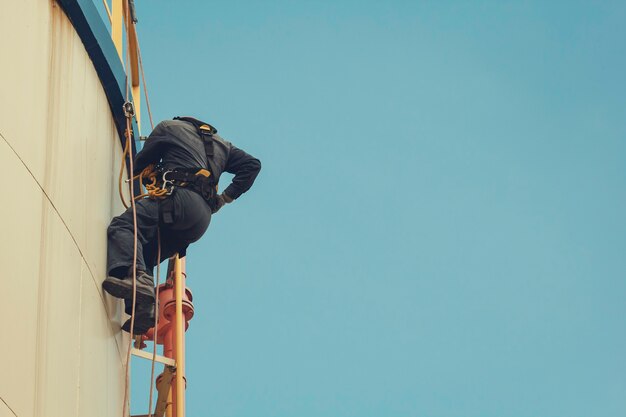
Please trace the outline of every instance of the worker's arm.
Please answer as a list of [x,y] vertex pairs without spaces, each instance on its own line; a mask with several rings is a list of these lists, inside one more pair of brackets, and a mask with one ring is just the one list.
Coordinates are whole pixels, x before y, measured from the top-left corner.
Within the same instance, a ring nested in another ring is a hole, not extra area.
[[260,161],[237,147],[232,146],[225,169],[226,172],[234,174],[234,177],[230,185],[224,190],[225,199],[235,200],[242,194],[249,190],[253,184],[261,168]]
[[156,140],[152,140],[149,138],[145,143],[141,151],[137,153],[135,158],[134,165],[134,175],[138,175],[145,168],[149,165],[158,163],[161,159],[163,148],[167,145],[162,141]]
[[168,145],[167,140],[168,135],[167,130],[166,123],[160,122],[154,129],[144,143],[142,150],[136,154],[134,164],[134,175],[138,175],[143,169],[149,165],[158,163],[161,159],[163,152]]

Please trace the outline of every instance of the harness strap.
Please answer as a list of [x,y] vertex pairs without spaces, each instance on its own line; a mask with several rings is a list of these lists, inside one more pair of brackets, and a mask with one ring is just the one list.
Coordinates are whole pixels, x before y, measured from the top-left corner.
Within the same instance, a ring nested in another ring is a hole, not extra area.
[[[205,199],[210,207],[214,210],[217,203],[216,199],[217,189],[217,179],[207,169],[193,169],[191,170],[178,170],[167,173],[163,180],[171,180],[179,182],[178,186],[186,186],[198,193]],[[192,117],[174,117],[174,120],[181,120],[192,124],[196,129],[203,142],[209,167],[214,156],[214,142],[213,135],[217,133],[217,129],[208,123],[199,120]]]
[[212,130],[212,126],[206,124],[202,124],[204,125],[198,127],[198,130],[203,141],[207,158],[208,160],[214,156],[213,143],[214,143],[212,139],[213,134]]
[[212,136],[217,133],[217,129],[211,125],[205,122],[199,120],[192,117],[175,117],[174,120],[180,120],[188,122],[194,125],[203,141],[207,158],[208,160],[214,156]]

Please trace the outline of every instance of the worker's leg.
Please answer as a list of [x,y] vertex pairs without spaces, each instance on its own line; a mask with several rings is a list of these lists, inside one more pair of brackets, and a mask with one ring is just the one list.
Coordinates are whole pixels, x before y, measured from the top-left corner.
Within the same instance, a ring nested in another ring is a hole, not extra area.
[[[211,212],[204,199],[194,192],[182,189],[178,189],[168,202],[159,199],[158,211],[160,218],[164,218],[162,210],[170,210],[170,215],[173,222],[165,224],[161,222],[159,226],[160,230],[160,261],[166,260],[178,253],[181,257],[185,255],[186,249],[190,243],[197,241],[207,230],[211,217]],[[134,334],[145,334],[154,324],[154,304],[141,302],[136,305],[134,329]],[[151,273],[157,264],[157,260],[159,248],[158,235],[156,231],[153,237],[142,244],[145,269]],[[125,312],[131,316],[132,310],[132,299],[125,299]],[[122,329],[130,333],[130,319],[123,324]],[[167,270],[164,266],[162,273],[164,278]]]
[[[178,188],[173,195],[166,200],[160,200],[158,209],[161,221],[160,226],[160,244],[161,262],[177,254],[185,257],[185,250],[189,244],[198,240],[207,230],[211,217],[211,211],[203,198],[198,194],[189,190]],[[144,264],[147,271],[152,273],[157,263],[158,243],[158,235],[155,230],[154,237],[143,245]],[[171,218],[171,222],[163,223],[163,219]],[[169,212],[164,215],[163,211]]]
[[[132,298],[133,288],[131,279],[134,253],[134,232],[133,211],[130,207],[121,215],[114,218],[108,228],[108,268],[109,275],[103,283],[103,288],[112,295],[119,298]],[[136,268],[137,272],[136,289],[136,297],[142,304],[154,302],[154,290],[153,277],[146,273],[147,267],[144,257],[144,248],[156,239],[156,234],[159,218],[158,204],[155,200],[143,199],[136,203],[137,235],[137,249]]]
[[[133,334],[138,335],[145,334],[148,330],[154,326],[155,303],[142,303],[136,302],[135,311],[135,320]],[[132,314],[132,299],[125,299],[125,313],[131,316]],[[127,319],[124,324],[123,322],[122,329],[130,334],[130,329],[131,319]]]
[[[108,242],[107,263],[108,275],[120,278],[124,278],[128,276],[129,271],[133,265],[134,243],[134,228],[132,207],[130,207],[122,214],[114,218],[111,222],[108,228]],[[141,199],[136,204],[137,230],[137,260],[136,265],[139,270],[148,270],[144,261],[144,247],[155,241],[159,217],[158,206],[158,202],[151,199]]]
[[174,196],[174,223],[170,225],[166,225],[163,230],[163,234],[170,244],[169,249],[184,256],[188,245],[200,239],[206,231],[211,221],[211,211],[206,202],[199,194],[189,190],[181,189]]
[[[147,333],[149,329],[154,326],[154,318],[155,310],[154,303],[136,303],[135,312],[135,321],[133,331],[134,335],[141,335]],[[187,243],[178,241],[176,237],[172,236],[168,233],[169,229],[165,226],[161,225],[161,237],[160,248],[161,262],[168,259],[187,248]],[[158,237],[153,240],[143,245],[144,249],[144,259],[148,272],[152,272],[157,273],[153,269],[157,264],[157,255],[159,251],[158,243]],[[125,313],[132,316],[132,299],[125,299]],[[160,284],[165,281],[167,273],[167,265],[163,265],[160,275],[161,277]],[[130,333],[131,320],[129,319],[122,324],[122,330]]]
[[[144,261],[146,266],[146,270],[154,276],[156,273],[155,268],[157,264],[170,258],[178,253],[176,243],[171,238],[168,233],[168,226],[161,223],[159,227],[160,229],[153,240],[144,245]],[[161,275],[165,276],[165,270],[161,269]],[[157,262],[157,258],[160,251],[160,262]]]
[[[136,303],[135,312],[135,321],[133,331],[134,335],[141,335],[147,333],[149,329],[154,326],[154,322],[155,308],[154,303]],[[156,273],[153,269],[157,262],[157,254],[159,250],[158,245],[158,239],[153,240],[144,245],[144,259],[147,266],[147,270],[156,277]],[[177,253],[176,247],[176,243],[170,240],[161,237],[161,261],[166,260]],[[132,316],[132,299],[125,299],[125,313]],[[161,269],[159,285],[164,282],[167,274],[167,266],[165,265]],[[122,324],[122,329],[130,334],[130,328],[131,320],[129,319]],[[163,228],[163,224],[159,227]]]

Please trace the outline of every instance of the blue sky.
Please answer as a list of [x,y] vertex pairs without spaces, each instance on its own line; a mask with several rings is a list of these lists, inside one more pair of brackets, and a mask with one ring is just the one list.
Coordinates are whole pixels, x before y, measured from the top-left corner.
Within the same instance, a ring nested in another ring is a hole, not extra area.
[[[264,169],[250,192],[215,216],[207,235],[188,252],[188,275],[197,311],[188,333],[188,415],[231,417],[357,417],[406,416],[441,417],[588,417],[626,416],[626,110],[626,2],[533,1],[326,1],[210,1],[137,1],[139,33],[154,114],[157,121],[186,113],[213,123],[223,136],[262,160]],[[133,413],[144,413],[148,390],[145,366],[134,370]]]

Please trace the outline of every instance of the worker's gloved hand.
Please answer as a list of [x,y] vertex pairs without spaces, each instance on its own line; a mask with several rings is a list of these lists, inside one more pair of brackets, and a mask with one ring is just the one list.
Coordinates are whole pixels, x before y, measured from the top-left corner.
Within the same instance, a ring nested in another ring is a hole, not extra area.
[[221,194],[222,199],[223,197],[224,202],[228,204],[229,203],[231,203],[235,200],[229,196],[228,196],[225,192]]
[[217,203],[215,208],[212,212],[213,214],[219,211],[225,204],[230,203],[234,200],[229,196],[225,193],[221,193],[223,194],[218,195],[216,199]]

